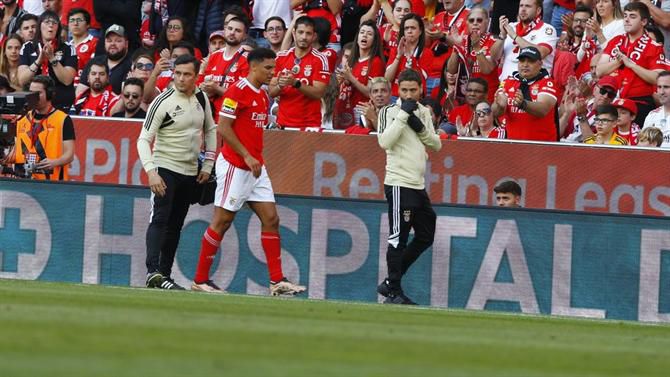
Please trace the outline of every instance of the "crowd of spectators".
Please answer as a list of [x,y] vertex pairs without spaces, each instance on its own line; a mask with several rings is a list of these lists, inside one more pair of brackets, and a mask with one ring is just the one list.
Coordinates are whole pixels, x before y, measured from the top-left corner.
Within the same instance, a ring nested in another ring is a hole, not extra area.
[[473,137],[627,145],[649,145],[670,146],[670,64],[666,57],[670,47],[670,0],[359,0],[149,0],[1,0],[0,5],[0,92],[25,90],[36,76],[46,75],[55,82],[54,106],[71,115],[132,118],[144,118],[147,107],[157,95],[171,87],[175,59],[187,53],[202,61],[197,85],[209,97],[215,117],[224,105],[225,90],[248,73],[247,53],[257,47],[272,48],[277,54],[276,76],[266,89],[274,101],[269,111],[269,128],[296,128],[310,131],[343,130],[347,133],[364,134],[375,132],[379,109],[398,100],[398,75],[408,68],[422,75],[423,105],[432,111],[434,125],[443,139]]

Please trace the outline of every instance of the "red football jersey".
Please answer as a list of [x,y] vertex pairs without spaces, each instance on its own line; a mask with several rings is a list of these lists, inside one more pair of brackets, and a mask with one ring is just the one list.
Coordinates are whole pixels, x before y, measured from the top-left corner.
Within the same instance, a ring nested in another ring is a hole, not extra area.
[[[219,116],[234,119],[232,129],[242,145],[246,148],[250,155],[263,164],[263,131],[268,122],[269,99],[267,93],[262,89],[254,87],[245,77],[228,89],[223,97],[223,104]],[[228,145],[224,143],[221,149],[222,156],[231,164],[239,168],[249,170],[243,158]]]
[[174,76],[174,72],[172,70],[168,70],[166,71],[162,71],[159,75],[155,82],[155,86],[158,91],[161,92],[165,91],[170,85],[173,81]]
[[[334,124],[334,128],[339,129],[345,129],[354,124],[354,108],[360,102],[366,102],[370,99],[359,91],[351,84],[345,81],[340,85],[338,97],[336,101],[336,112],[338,115],[338,124]],[[375,57],[371,60],[366,58],[357,62],[352,69],[353,76],[361,83],[366,86],[370,77],[379,77],[384,75],[384,63],[380,57]]]
[[[225,57],[225,49],[221,49],[210,54],[205,74],[199,75],[197,83],[198,85],[206,80],[210,80],[216,82],[226,90],[233,84],[239,80],[246,77],[249,72],[249,66],[246,58],[247,54],[246,50],[240,48],[234,55],[228,58]],[[218,114],[221,109],[223,100],[223,96],[219,96],[209,99],[213,102],[214,114]],[[218,121],[218,115],[217,116],[215,121]]]
[[[642,36],[635,41],[630,42],[627,34],[618,35],[611,39],[602,54],[609,55],[611,61],[615,60],[616,52],[620,51],[638,65],[649,70],[654,70],[658,69],[669,70],[670,66],[665,59],[663,45],[653,41],[649,35],[645,32]],[[654,94],[656,90],[656,85],[647,83],[629,68],[622,66],[610,74],[619,80],[621,90],[619,94],[620,98],[629,98],[646,96],[650,96]]]
[[[467,35],[467,19],[471,11],[464,6],[454,14],[450,14],[445,11],[438,13],[433,20],[433,24],[435,28],[448,34],[451,28],[457,29],[459,33],[465,40]],[[425,67],[429,78],[440,77],[444,63],[450,56],[453,50],[451,47],[448,52],[434,58],[430,60],[430,65]],[[426,45],[426,49],[432,49],[440,41],[434,41],[432,44]]]
[[[496,89],[499,85],[498,70],[494,68],[490,73],[484,74],[481,69],[477,60],[477,56],[472,46],[468,46],[468,38],[463,38],[463,45],[459,47],[459,51],[463,54],[471,70],[470,75],[471,78],[482,78],[488,82],[488,88],[487,99],[489,103],[493,102]],[[487,34],[481,37],[479,44],[480,45],[485,57],[491,58],[491,49],[497,40],[490,34]],[[497,66],[498,62],[493,62]]]
[[448,117],[449,122],[455,125],[458,117],[460,117],[463,125],[467,124],[473,119],[474,112],[467,103],[454,108],[449,112]]
[[325,56],[328,62],[328,71],[332,74],[335,70],[337,64],[338,54],[334,49],[330,48],[325,48],[321,50],[318,51]]
[[80,97],[75,100],[75,106],[81,106],[81,109],[78,115],[87,116],[106,117],[111,116],[111,111],[114,106],[119,100],[120,96],[114,94],[114,93],[109,86],[104,92],[94,97],[90,91],[90,90],[85,91]]
[[[321,127],[321,101],[317,99],[310,99],[294,87],[285,87],[280,90],[279,99],[280,103],[277,121],[280,126],[301,127]],[[316,82],[328,83],[331,75],[327,70],[327,58],[316,50],[312,48],[303,58],[297,58],[295,54],[295,48],[277,53],[275,75],[279,76],[282,72],[291,72],[304,85],[312,85]]]
[[[508,98],[508,103],[505,111],[507,139],[545,141],[557,141],[557,127],[555,123],[555,118],[554,109],[550,110],[545,116],[541,118],[535,117],[520,109],[513,104],[513,100],[517,91],[520,90],[521,82],[513,77],[503,81],[502,86],[499,90],[504,91]],[[549,77],[545,77],[530,84],[530,90],[531,102],[535,102],[540,95],[547,95],[556,99],[556,90],[554,82]]]
[[[392,24],[388,23],[383,25],[379,29],[380,35],[382,39],[384,55],[388,62],[391,50],[398,47],[399,36],[399,32],[392,29]],[[388,41],[386,38],[388,32]]]
[[98,39],[89,34],[89,35],[85,40],[80,43],[76,45],[69,43],[74,49],[78,60],[77,73],[74,80],[74,85],[77,85],[79,83],[81,74],[83,70],[88,63],[95,55]]
[[[409,59],[405,56],[400,57],[399,65],[394,78],[392,82],[392,96],[398,96],[398,77],[401,72],[406,69],[410,68],[419,72],[422,78],[422,86],[425,96],[426,92],[426,82],[427,74],[423,66],[426,60],[424,57],[429,55],[425,49],[422,55],[422,57],[418,58],[414,57]],[[389,65],[393,63],[397,54],[397,48],[395,48],[391,51],[390,58],[387,65]]]

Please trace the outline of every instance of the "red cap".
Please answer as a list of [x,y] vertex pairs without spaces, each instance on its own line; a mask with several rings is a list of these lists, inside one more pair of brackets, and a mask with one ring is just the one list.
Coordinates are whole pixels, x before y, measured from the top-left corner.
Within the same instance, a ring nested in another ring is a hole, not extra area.
[[605,76],[601,78],[600,78],[598,82],[597,83],[598,86],[602,88],[605,87],[609,87],[615,91],[619,90],[619,84],[616,78],[615,78],[611,76]]
[[211,33],[209,37],[209,41],[216,37],[225,38],[224,33],[223,31],[215,31]]
[[612,106],[619,108],[622,108],[627,110],[633,114],[637,114],[637,106],[635,102],[629,99],[622,98],[618,98],[612,102]]

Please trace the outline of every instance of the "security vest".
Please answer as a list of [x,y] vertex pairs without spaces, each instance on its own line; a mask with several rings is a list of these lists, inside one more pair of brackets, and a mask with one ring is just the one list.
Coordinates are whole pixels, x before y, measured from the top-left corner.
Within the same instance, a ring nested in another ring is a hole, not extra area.
[[[67,114],[54,108],[46,117],[40,120],[35,119],[33,110],[17,122],[16,158],[15,163],[20,164],[24,164],[27,162],[35,163],[46,158],[53,159],[59,158],[63,153],[63,125]],[[54,181],[65,180],[69,180],[68,169],[68,165],[55,167],[52,172],[48,174],[36,173],[31,178],[39,180],[50,180]]]

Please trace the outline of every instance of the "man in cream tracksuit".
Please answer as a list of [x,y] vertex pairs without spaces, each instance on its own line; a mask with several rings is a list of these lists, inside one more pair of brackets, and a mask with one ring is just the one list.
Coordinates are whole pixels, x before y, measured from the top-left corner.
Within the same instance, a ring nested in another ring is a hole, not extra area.
[[[408,69],[399,74],[399,100],[397,104],[386,106],[380,110],[378,122],[378,142],[387,154],[384,188],[389,207],[389,232],[387,258],[388,276],[377,288],[378,293],[387,298],[384,303],[397,304],[416,304],[403,293],[400,280],[412,264],[433,243],[435,231],[436,217],[425,189],[424,176],[427,158],[426,147],[436,151],[441,148],[441,142],[433,127],[430,110],[418,103],[422,90],[422,79],[418,72]],[[413,228],[415,232],[414,238],[408,245],[409,231]]]

